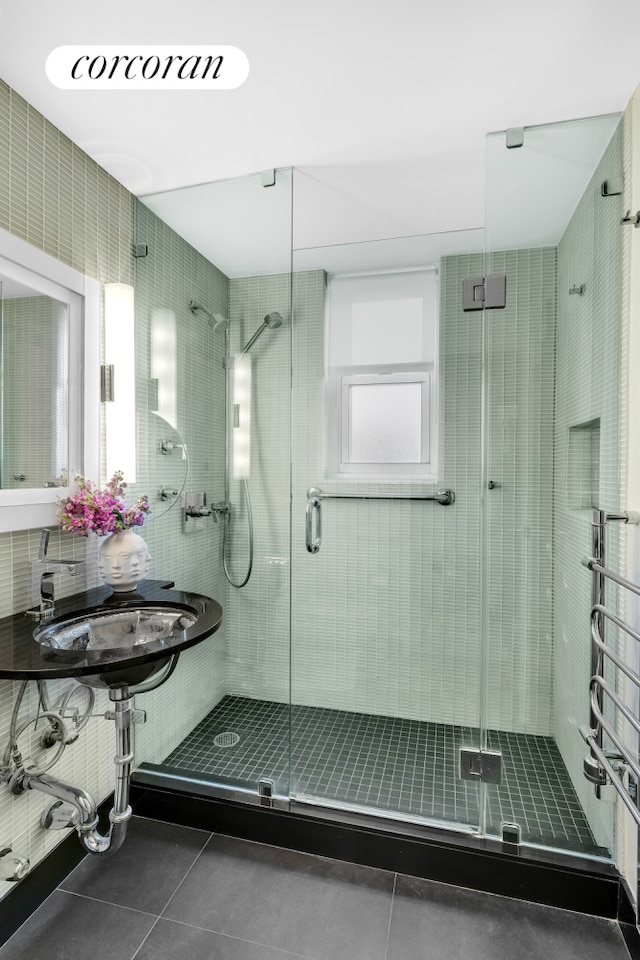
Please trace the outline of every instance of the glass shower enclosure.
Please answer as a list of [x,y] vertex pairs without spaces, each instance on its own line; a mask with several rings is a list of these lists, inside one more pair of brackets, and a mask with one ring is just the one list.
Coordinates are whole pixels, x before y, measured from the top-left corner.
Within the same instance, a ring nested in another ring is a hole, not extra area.
[[[608,860],[615,853],[614,806],[583,779],[580,726],[588,722],[590,586],[579,560],[590,551],[591,508],[617,509],[619,252],[620,117],[614,116],[491,134],[487,138],[487,228],[300,249],[292,241],[298,171],[283,170],[143,199],[138,205],[136,239],[149,253],[136,261],[139,402],[148,440],[140,452],[142,481],[160,492],[148,536],[158,576],[217,598],[225,610],[224,628],[209,643],[185,653],[170,684],[144,698],[151,722],[137,730],[135,779],[180,790],[312,812],[333,809],[349,816],[382,818]],[[162,413],[163,375],[175,394],[175,418]],[[157,316],[171,319],[169,341],[153,336]],[[185,516],[189,504],[204,508],[196,519]],[[161,450],[164,434],[174,441],[170,455]]]

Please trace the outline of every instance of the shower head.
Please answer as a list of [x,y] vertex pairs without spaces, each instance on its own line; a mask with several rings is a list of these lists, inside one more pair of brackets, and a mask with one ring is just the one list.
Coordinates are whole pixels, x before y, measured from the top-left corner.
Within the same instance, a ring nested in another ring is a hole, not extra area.
[[191,300],[189,304],[191,312],[195,315],[199,312],[205,315],[212,331],[220,330],[223,331],[228,327],[228,320],[220,314],[215,313],[211,313],[194,300]]
[[283,321],[281,314],[276,311],[274,311],[267,314],[261,324],[240,353],[241,356],[247,353],[266,328],[276,329],[282,325]]

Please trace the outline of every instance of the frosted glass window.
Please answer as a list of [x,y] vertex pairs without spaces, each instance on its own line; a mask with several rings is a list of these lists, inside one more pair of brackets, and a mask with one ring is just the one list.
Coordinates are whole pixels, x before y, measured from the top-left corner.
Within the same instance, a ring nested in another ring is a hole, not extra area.
[[349,461],[363,463],[421,463],[422,445],[421,423],[422,419],[421,401],[422,389],[420,383],[380,384],[349,385],[350,426],[349,435]]
[[337,468],[340,473],[362,475],[399,477],[422,476],[430,472],[430,405],[431,375],[428,371],[403,372],[345,374],[341,378],[341,404],[340,454]]

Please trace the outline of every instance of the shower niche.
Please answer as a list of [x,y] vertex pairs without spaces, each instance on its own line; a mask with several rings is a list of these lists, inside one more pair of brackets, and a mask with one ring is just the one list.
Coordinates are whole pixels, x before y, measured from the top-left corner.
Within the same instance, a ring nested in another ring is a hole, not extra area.
[[600,498],[600,419],[597,418],[587,423],[571,427],[569,433],[567,476],[567,504],[571,510],[590,510],[597,509]]

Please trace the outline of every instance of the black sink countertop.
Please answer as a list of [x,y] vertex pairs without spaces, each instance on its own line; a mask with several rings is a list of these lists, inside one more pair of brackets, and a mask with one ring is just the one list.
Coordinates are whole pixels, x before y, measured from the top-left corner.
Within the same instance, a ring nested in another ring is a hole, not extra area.
[[[114,593],[110,587],[105,586],[69,597],[56,600],[54,618],[39,622],[22,613],[0,620],[0,678],[30,680],[96,675],[122,670],[125,665],[142,665],[163,659],[199,643],[217,631],[221,625],[223,613],[220,603],[208,597],[176,589],[162,581],[147,580],[139,584],[136,593]],[[64,650],[42,645],[34,639],[34,632],[44,626],[48,628],[71,617],[87,616],[100,612],[132,609],[150,604],[159,607],[179,607],[198,616],[196,623],[175,637],[155,640],[128,649]]]

